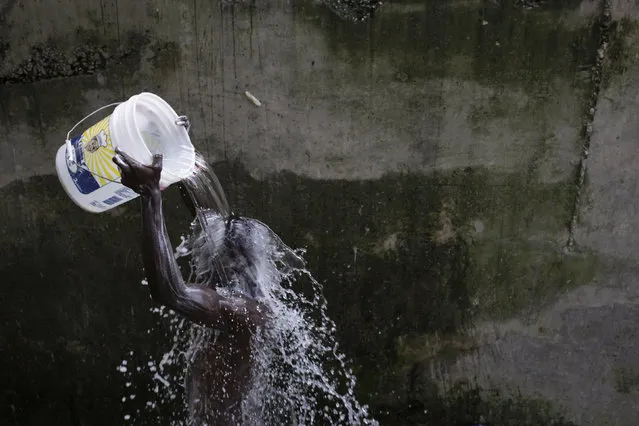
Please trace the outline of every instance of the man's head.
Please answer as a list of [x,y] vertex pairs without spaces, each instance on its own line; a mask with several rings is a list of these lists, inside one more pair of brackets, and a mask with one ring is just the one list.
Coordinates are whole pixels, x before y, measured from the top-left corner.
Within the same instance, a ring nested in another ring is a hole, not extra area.
[[252,229],[248,220],[232,214],[225,222],[225,229],[223,246],[219,249],[216,263],[219,273],[219,284],[222,286],[230,286],[233,290],[238,290],[245,294],[254,298],[261,295],[257,274],[257,268],[258,254],[255,249],[255,244],[252,238]]
[[245,295],[254,298],[262,295],[259,284],[258,275],[259,251],[256,244],[256,230],[250,220],[233,215],[225,218],[213,211],[198,211],[194,224],[192,236],[183,243],[183,252],[191,254],[191,263],[196,282],[201,285],[209,285],[240,292]]

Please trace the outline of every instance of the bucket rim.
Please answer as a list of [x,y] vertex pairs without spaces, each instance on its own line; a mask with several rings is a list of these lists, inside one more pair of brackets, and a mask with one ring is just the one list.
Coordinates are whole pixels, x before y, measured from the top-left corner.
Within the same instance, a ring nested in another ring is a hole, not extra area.
[[[134,142],[127,148],[123,150],[129,154],[137,161],[143,164],[150,164],[153,154],[145,143],[142,135],[140,119],[138,115],[138,107],[144,105],[155,114],[158,119],[155,123],[162,128],[162,133],[177,132],[178,136],[175,141],[175,152],[180,153],[165,159],[161,177],[161,185],[165,187],[183,179],[191,173],[195,165],[195,149],[191,141],[187,130],[182,126],[177,125],[176,120],[180,117],[172,106],[160,96],[150,92],[142,92],[131,97],[121,105],[117,107],[114,113],[114,128],[122,127],[122,132],[114,132],[120,134],[124,133],[127,139]],[[117,144],[117,137],[113,141]],[[175,124],[176,129],[170,125]]]

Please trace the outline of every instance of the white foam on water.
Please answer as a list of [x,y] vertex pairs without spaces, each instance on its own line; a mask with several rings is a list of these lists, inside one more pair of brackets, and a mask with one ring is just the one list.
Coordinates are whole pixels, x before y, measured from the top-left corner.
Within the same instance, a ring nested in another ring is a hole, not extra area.
[[[253,296],[268,309],[268,321],[254,333],[251,343],[253,366],[250,388],[242,403],[242,424],[251,426],[291,424],[302,425],[321,424],[344,425],[378,424],[356,397],[356,379],[336,339],[336,325],[329,317],[322,287],[306,268],[302,250],[292,250],[266,225],[255,219],[243,218],[236,223],[234,238],[242,238],[249,262],[241,275],[237,264],[230,268],[219,255],[228,228],[225,224],[229,211],[225,196],[214,174],[203,159],[198,156],[199,171],[186,185],[197,210],[197,218],[193,222],[191,232],[175,250],[176,258],[187,257],[190,265],[189,282],[211,285],[214,279],[224,278],[234,283],[232,287],[225,286],[216,288],[220,293],[230,296],[236,291]],[[156,398],[146,402],[142,411],[137,410],[135,416],[129,415],[128,423],[146,424],[153,421],[179,426],[187,425],[187,402],[185,396],[184,381],[187,363],[203,350],[210,350],[210,344],[215,341],[215,331],[186,321],[167,308],[159,307],[150,310],[158,316],[158,329],[168,329],[166,352],[134,367],[131,361],[124,360],[118,369],[126,378],[125,394],[130,402],[138,392],[131,383],[142,383],[140,375],[147,377],[149,389]],[[171,419],[157,417],[159,407],[170,407]],[[136,407],[142,405],[136,400]]]

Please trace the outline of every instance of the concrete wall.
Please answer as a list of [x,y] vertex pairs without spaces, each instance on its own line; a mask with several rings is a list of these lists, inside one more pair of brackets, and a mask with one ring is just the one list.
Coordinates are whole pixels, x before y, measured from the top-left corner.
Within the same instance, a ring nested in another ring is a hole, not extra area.
[[[562,416],[576,424],[631,425],[639,415],[637,352],[638,289],[635,163],[639,104],[639,5],[631,0],[515,1],[389,1],[366,23],[341,20],[321,4],[310,2],[270,2],[162,1],[134,2],[61,0],[57,3],[0,1],[0,206],[3,291],[1,297],[4,397],[8,424],[38,424],[54,415],[64,424],[119,423],[121,378],[114,372],[122,354],[133,346],[141,356],[161,350],[166,341],[145,331],[153,324],[137,251],[138,208],[135,203],[99,217],[81,212],[66,198],[55,177],[53,157],[71,125],[96,108],[145,90],[156,92],[191,118],[193,143],[214,162],[235,209],[269,223],[291,246],[308,246],[310,267],[325,284],[332,314],[340,326],[340,339],[358,371],[361,396],[387,424],[449,424],[483,417],[504,424],[544,424]],[[167,193],[172,235],[183,233],[189,218],[171,190]],[[243,94],[247,89],[263,103],[257,108]]]

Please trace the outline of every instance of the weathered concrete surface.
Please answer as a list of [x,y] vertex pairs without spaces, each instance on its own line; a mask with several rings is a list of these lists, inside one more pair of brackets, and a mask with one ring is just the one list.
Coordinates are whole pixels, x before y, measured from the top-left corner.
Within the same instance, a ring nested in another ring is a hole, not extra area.
[[[269,223],[292,246],[308,245],[310,266],[323,282],[342,342],[358,371],[361,395],[388,424],[454,424],[483,417],[501,424],[548,424],[559,415],[578,424],[632,425],[639,416],[636,361],[637,277],[634,165],[639,103],[638,8],[634,1],[520,1],[388,2],[366,24],[343,21],[312,2],[185,2],[153,1],[145,3],[61,0],[54,7],[42,2],[0,2],[0,178],[4,291],[0,301],[3,320],[3,374],[6,424],[37,424],[54,415],[65,424],[117,424],[121,418],[121,384],[113,373],[129,343],[139,342],[141,352],[158,351],[163,342],[144,334],[152,321],[135,254],[136,205],[125,206],[114,215],[91,216],[73,208],[53,176],[53,156],[72,124],[96,108],[146,89],[157,93],[193,119],[193,142],[215,162],[236,209]],[[174,235],[185,229],[185,214],[173,196],[167,204],[176,220],[170,227]],[[264,104],[258,109],[243,94],[248,89]],[[593,83],[594,75],[603,75],[601,87]]]
[[[477,7],[462,4],[458,7],[391,4],[369,27],[337,22],[320,8],[295,8],[293,13],[274,5],[252,12],[240,7],[222,12],[216,2],[195,2],[195,6],[158,2],[153,8],[119,5],[118,19],[98,16],[89,2],[77,8],[72,0],[59,5],[72,16],[51,22],[46,8],[16,7],[8,17],[12,38],[24,41],[8,52],[3,68],[8,76],[20,69],[32,46],[54,39],[61,46],[75,46],[74,39],[102,48],[120,62],[120,72],[75,79],[78,87],[70,88],[67,80],[58,85],[60,93],[43,95],[36,84],[31,94],[19,93],[29,105],[10,103],[16,114],[39,109],[44,130],[11,128],[10,139],[34,138],[53,150],[70,124],[53,111],[72,103],[75,118],[94,107],[142,89],[157,91],[179,108],[186,108],[193,117],[195,140],[217,158],[240,159],[255,177],[286,169],[313,178],[376,178],[388,172],[423,172],[472,166],[487,166],[509,172],[529,168],[540,181],[561,181],[573,173],[569,163],[578,156],[581,94],[579,70],[587,66],[594,46],[589,46],[587,20],[581,20],[581,28],[568,27],[549,12],[533,20],[520,11],[486,9],[485,20],[477,19]],[[50,160],[27,149],[33,144],[21,143],[24,149],[3,161],[3,171],[20,164],[19,176],[53,172]],[[32,21],[46,20],[40,33],[13,23],[28,18]],[[265,106],[257,110],[242,94],[249,89]],[[156,59],[166,44],[175,49],[169,61]],[[10,181],[12,174],[1,178],[0,185]],[[404,19],[413,24],[400,29]]]

